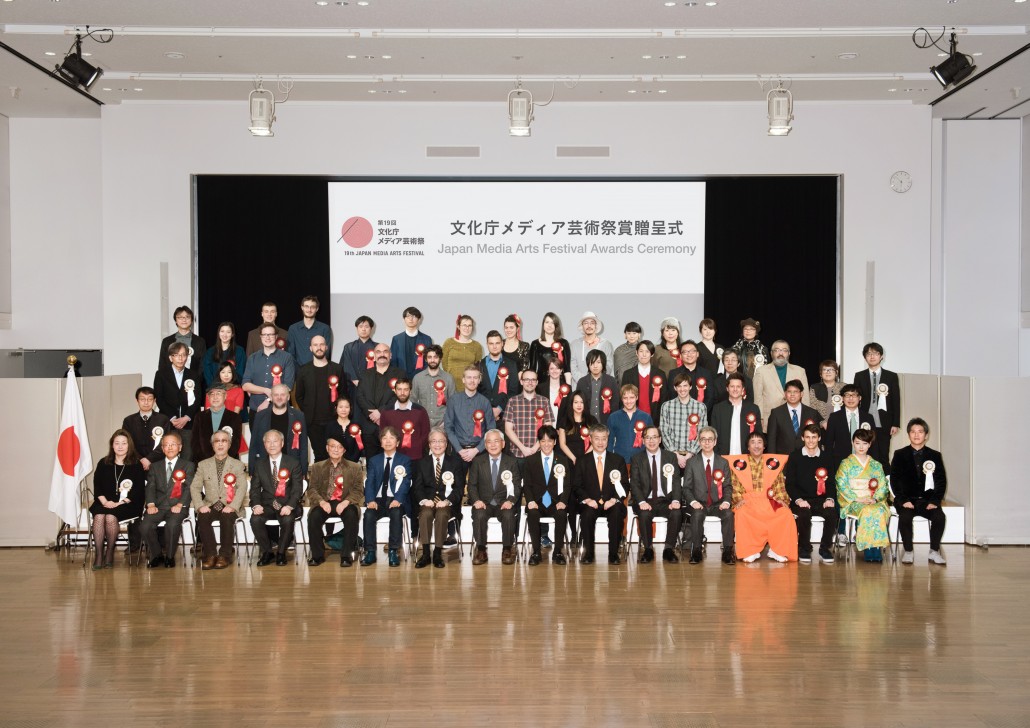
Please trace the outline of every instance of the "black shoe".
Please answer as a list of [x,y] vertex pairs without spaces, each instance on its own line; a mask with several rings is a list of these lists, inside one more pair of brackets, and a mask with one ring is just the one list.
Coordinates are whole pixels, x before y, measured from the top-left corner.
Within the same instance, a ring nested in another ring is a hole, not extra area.
[[287,557],[285,553],[279,553],[276,558],[275,562],[277,566],[283,566],[287,565]]
[[579,560],[581,564],[593,564],[595,561],[594,553],[590,552],[586,552]]
[[432,561],[435,568],[444,568],[446,565],[443,558],[443,553],[442,548],[436,548],[433,553],[433,557]]
[[163,565],[165,560],[162,556],[158,556],[150,559],[147,563],[147,568],[156,568]]
[[621,560],[618,554],[614,553],[609,555],[608,560],[609,565],[617,565],[621,564]]
[[[701,549],[692,549],[691,554],[689,560],[689,564],[693,565],[696,564],[701,563],[703,556]],[[725,554],[723,559],[725,563]]]
[[679,563],[679,558],[675,552],[673,548],[666,548],[663,552],[663,561],[670,563]]
[[421,569],[426,567],[430,565],[431,561],[428,551],[429,550],[424,547],[422,553],[414,565],[416,569]]
[[730,565],[734,565],[736,561],[732,550],[728,550],[723,552],[722,560],[723,564]]
[[348,555],[341,557],[340,567],[351,567],[353,564],[353,558]]
[[399,553],[397,549],[389,549],[388,554],[388,563],[390,567],[400,567],[400,562]]
[[166,568],[174,568],[176,564],[175,557],[170,557],[165,559],[164,564]]
[[320,565],[325,562],[325,557],[318,557],[316,558],[310,558],[307,563],[310,567],[316,567]]
[[274,552],[264,552],[261,556],[257,562],[257,567],[262,567],[272,563],[275,561],[275,556]]
[[653,548],[647,547],[643,551],[639,559],[639,563],[646,564],[653,562],[655,556]]
[[561,551],[558,551],[553,554],[552,559],[552,563],[560,565],[567,565],[567,560],[565,556]]
[[445,539],[443,543],[443,548],[452,548],[457,546],[457,541],[454,535],[448,535]]
[[531,556],[528,561],[528,565],[533,566],[541,564],[541,554],[538,552],[534,552]]

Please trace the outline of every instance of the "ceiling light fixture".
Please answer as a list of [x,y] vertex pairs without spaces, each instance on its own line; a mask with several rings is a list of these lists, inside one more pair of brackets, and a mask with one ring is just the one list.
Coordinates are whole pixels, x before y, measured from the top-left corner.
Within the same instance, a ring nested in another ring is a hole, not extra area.
[[794,117],[792,95],[790,91],[782,87],[782,82],[777,82],[777,86],[767,93],[767,104],[769,128],[768,135],[773,136],[785,136],[789,134],[792,128],[791,123]]
[[91,38],[101,43],[109,43],[113,38],[114,32],[110,29],[90,30],[87,25],[85,34],[76,33],[74,42],[60,65],[55,68],[55,72],[69,84],[80,87],[88,92],[104,73],[103,69],[93,65],[83,59],[82,42],[83,38]]
[[522,88],[521,80],[516,80],[516,87],[509,92],[507,97],[509,121],[509,136],[526,137],[531,136],[530,125],[534,117],[534,107],[532,93]]
[[[943,88],[958,84],[970,76],[977,69],[970,55],[957,52],[957,35],[953,28],[950,37],[947,58],[936,66],[931,66],[930,71]],[[914,45],[919,48],[928,48],[932,45],[942,52],[946,50],[937,44],[947,32],[947,28],[942,28],[941,34],[934,39],[926,28],[921,27],[913,31],[912,38]]]
[[272,125],[276,119],[275,108],[277,103],[281,104],[286,103],[293,85],[292,78],[278,79],[278,88],[284,95],[280,102],[276,102],[273,91],[263,88],[263,80],[259,78],[255,81],[255,88],[249,93],[250,121],[249,131],[253,136],[264,137],[274,136]]

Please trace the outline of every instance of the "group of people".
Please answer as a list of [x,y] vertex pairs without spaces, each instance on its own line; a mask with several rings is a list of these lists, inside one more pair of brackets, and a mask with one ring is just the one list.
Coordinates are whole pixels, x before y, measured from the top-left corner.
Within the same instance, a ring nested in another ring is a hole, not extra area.
[[176,333],[165,339],[153,386],[136,391],[138,411],[126,417],[94,475],[93,529],[98,545],[94,569],[111,564],[120,522],[129,521],[130,546],[146,544],[149,567],[174,566],[182,521],[194,510],[205,570],[223,568],[231,562],[234,528],[248,511],[259,552],[258,565],[285,564],[296,521],[306,512],[312,567],[325,562],[325,527],[341,524],[340,566],[351,566],[364,545],[363,566],[377,562],[376,522],[389,518],[388,561],[399,567],[405,518],[422,548],[414,567],[445,566],[443,555],[462,519],[462,503],[471,505],[475,564],[487,563],[487,522],[500,521],[503,564],[516,561],[515,537],[523,517],[532,543],[529,565],[540,564],[549,545],[553,563],[566,564],[566,538],[579,547],[580,563],[593,563],[596,520],[608,523],[609,562],[617,565],[630,511],[638,524],[641,563],[655,561],[652,527],[657,517],[667,523],[662,560],[676,562],[680,538],[692,564],[702,560],[706,517],[720,520],[723,561],[812,561],[812,517],[824,519],[818,558],[831,563],[833,538],[853,518],[854,543],[869,561],[883,559],[892,492],[907,564],[913,562],[912,523],[916,514],[930,521],[931,562],[943,564],[945,471],[940,453],[928,447],[929,426],[917,417],[907,423],[910,445],[890,456],[890,439],[900,428],[899,377],[882,367],[883,347],[869,342],[862,352],[868,366],[842,385],[838,363],[824,360],[812,387],[783,339],[762,345],[758,320],[743,319],[740,338],[731,346],[719,345],[715,321],[702,319],[697,340],[684,338],[677,318],[663,319],[659,343],[642,338],[642,326],[630,321],[618,347],[603,337],[604,323],[589,310],[577,322],[581,337],[569,341],[555,312],[544,315],[538,339],[523,341],[521,318],[513,313],[479,345],[472,316],[457,316],[455,334],[440,345],[419,329],[423,314],[413,306],[402,311],[404,329],[388,343],[374,341],[375,321],[361,315],[338,363],[331,360],[333,331],[317,319],[318,299],[310,295],[301,302],[303,318],[286,330],[278,327],[275,303],[261,306],[262,323],[248,335],[246,351],[236,343],[233,323],[221,323],[212,348],[193,332],[193,312],[185,305],[175,310]]

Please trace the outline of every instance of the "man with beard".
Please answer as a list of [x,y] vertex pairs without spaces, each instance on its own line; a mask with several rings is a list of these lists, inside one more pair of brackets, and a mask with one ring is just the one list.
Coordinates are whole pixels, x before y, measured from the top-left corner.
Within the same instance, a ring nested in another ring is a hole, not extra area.
[[285,454],[297,460],[301,474],[306,475],[308,462],[308,429],[303,412],[290,405],[290,390],[285,384],[272,386],[271,406],[259,412],[251,423],[252,438],[252,446],[249,457],[249,463],[253,464],[262,463],[268,457],[263,445],[265,434],[272,430],[278,431],[282,435],[287,446]]
[[442,426],[445,416],[447,403],[455,391],[455,383],[451,374],[441,368],[442,350],[440,346],[434,344],[426,349],[424,353],[426,368],[416,374],[412,380],[412,400],[426,410],[432,428],[436,428]]
[[778,340],[771,345],[772,361],[755,369],[753,384],[755,392],[755,402],[761,410],[763,423],[763,431],[768,431],[769,417],[772,410],[785,402],[785,388],[788,381],[799,380],[802,385],[802,400],[807,406],[809,402],[809,390],[807,376],[803,368],[789,363],[790,347],[786,341]]
[[395,399],[393,385],[400,379],[406,377],[404,369],[391,365],[391,350],[386,344],[378,343],[373,350],[375,361],[374,367],[365,370],[359,374],[359,384],[355,393],[355,405],[353,419],[360,425],[364,447],[362,454],[367,458],[380,451],[379,441],[380,423],[382,411],[391,408]]
[[342,366],[328,358],[328,343],[322,335],[316,335],[311,338],[310,349],[312,360],[299,368],[294,393],[296,401],[304,415],[307,425],[315,461],[323,460],[328,456],[326,450],[325,426],[335,419],[335,403],[338,398],[350,398],[350,387]]

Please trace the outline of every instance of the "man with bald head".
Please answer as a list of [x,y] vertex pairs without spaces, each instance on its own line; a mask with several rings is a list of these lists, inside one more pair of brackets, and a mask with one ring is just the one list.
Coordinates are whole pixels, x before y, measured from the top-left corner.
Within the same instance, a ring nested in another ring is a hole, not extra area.
[[335,419],[335,403],[340,397],[349,398],[351,389],[350,384],[341,365],[329,359],[328,343],[324,336],[317,334],[311,337],[309,348],[313,359],[299,368],[294,391],[296,401],[306,420],[315,461],[327,459],[325,427]]
[[256,413],[251,423],[251,446],[249,464],[255,464],[262,461],[267,457],[264,446],[264,435],[271,430],[277,431],[284,437],[284,450],[286,454],[296,459],[300,465],[301,473],[306,476],[308,465],[308,428],[304,413],[290,405],[290,388],[283,384],[272,385],[269,407]]

